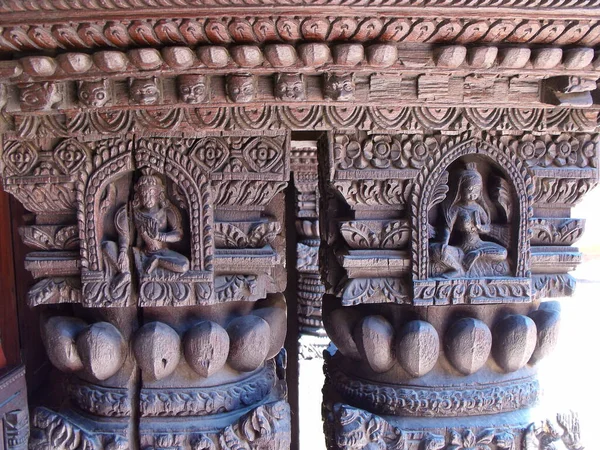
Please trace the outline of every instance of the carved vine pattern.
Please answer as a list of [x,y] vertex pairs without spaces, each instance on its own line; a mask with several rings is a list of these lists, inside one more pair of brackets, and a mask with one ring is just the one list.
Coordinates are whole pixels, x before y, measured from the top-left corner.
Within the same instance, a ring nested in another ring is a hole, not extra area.
[[440,387],[428,389],[404,386],[400,387],[394,387],[365,382],[345,374],[332,363],[328,361],[328,380],[338,392],[358,405],[363,405],[380,414],[419,417],[448,417],[493,414],[524,408],[535,403],[539,396],[539,382],[534,378],[522,379],[515,382],[495,385],[488,387],[481,386],[475,389],[451,389]]

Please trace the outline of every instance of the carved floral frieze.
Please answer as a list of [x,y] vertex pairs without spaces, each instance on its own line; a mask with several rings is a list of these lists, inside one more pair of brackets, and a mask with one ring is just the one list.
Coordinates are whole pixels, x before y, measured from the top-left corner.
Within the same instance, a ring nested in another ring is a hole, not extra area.
[[453,426],[443,427],[430,431],[398,425],[395,421],[389,420],[389,416],[384,418],[365,410],[341,403],[334,403],[324,414],[326,437],[329,445],[351,449],[359,449],[371,446],[379,448],[398,450],[414,450],[418,449],[435,450],[447,449],[452,450],[482,449],[507,450],[543,450],[558,446],[571,450],[582,449],[578,417],[574,412],[560,413],[553,418],[539,420],[532,423],[515,420],[514,423],[491,427],[479,426]]

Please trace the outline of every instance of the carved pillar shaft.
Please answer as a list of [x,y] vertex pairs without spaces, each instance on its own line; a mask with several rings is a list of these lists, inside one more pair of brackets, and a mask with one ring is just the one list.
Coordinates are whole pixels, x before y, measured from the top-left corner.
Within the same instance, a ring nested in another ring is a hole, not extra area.
[[[20,230],[25,243],[37,250],[28,254],[25,264],[38,281],[29,291],[29,306],[45,308],[47,315],[41,327],[49,359],[57,369],[71,375],[65,379],[66,400],[61,404],[34,410],[30,446],[37,449],[177,449],[236,448],[240,445],[288,447],[291,438],[284,377],[285,354],[282,348],[286,332],[285,281],[285,242],[281,234],[284,219],[283,190],[289,176],[289,136],[283,133],[267,136],[179,138],[130,136],[84,139],[4,139],[3,172],[4,186],[34,214],[29,223]],[[57,304],[73,304],[71,313]]]
[[564,134],[556,135],[469,133],[456,136],[441,134],[373,134],[332,132],[327,186],[340,197],[329,196],[330,202],[342,201],[351,207],[349,217],[341,217],[328,241],[346,276],[338,280],[336,295],[324,299],[325,328],[338,350],[326,354],[325,420],[328,443],[335,448],[363,448],[371,444],[399,449],[460,449],[464,448],[541,449],[558,440],[569,448],[580,448],[578,424],[572,413],[551,418],[530,413],[540,400],[535,365],[555,347],[561,312],[557,302],[539,302],[543,297],[570,295],[574,281],[568,273],[580,260],[580,255],[572,245],[583,230],[583,221],[570,218],[570,209],[597,181],[598,135]]

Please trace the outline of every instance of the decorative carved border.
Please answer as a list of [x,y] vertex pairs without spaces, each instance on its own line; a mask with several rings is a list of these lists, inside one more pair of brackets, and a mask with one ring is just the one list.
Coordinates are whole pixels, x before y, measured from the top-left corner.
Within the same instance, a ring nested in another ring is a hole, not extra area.
[[454,132],[467,131],[474,126],[482,130],[501,129],[506,133],[529,131],[538,133],[583,132],[597,132],[599,111],[567,108],[529,109],[504,108],[486,109],[456,107],[430,108],[420,106],[392,107],[361,105],[260,106],[250,105],[245,107],[230,106],[195,108],[174,107],[148,110],[92,111],[75,111],[65,114],[33,115],[4,115],[6,129],[4,134],[7,139],[30,139],[46,137],[82,137],[94,134],[101,136],[132,133],[156,133],[160,135],[170,135],[178,133],[214,132],[243,130],[254,131],[263,129],[276,130],[315,130],[350,129],[403,132],[411,133],[437,130]]
[[183,417],[212,415],[232,411],[253,405],[261,401],[271,392],[276,378],[275,371],[275,364],[269,360],[261,370],[249,377],[233,384],[220,385],[201,388],[142,388],[140,396],[140,411],[142,417]]
[[19,51],[63,49],[83,49],[137,46],[180,44],[190,46],[206,43],[221,44],[237,43],[294,42],[303,40],[318,41],[336,41],[343,40],[363,42],[369,40],[382,42],[433,43],[445,42],[470,43],[491,43],[503,41],[517,43],[596,46],[600,41],[600,28],[597,20],[544,20],[532,18],[525,20],[486,18],[468,19],[458,18],[450,21],[445,17],[421,17],[417,14],[410,17],[388,16],[367,19],[360,17],[361,11],[357,10],[354,16],[326,16],[317,14],[308,16],[281,16],[276,20],[270,17],[254,16],[247,18],[221,17],[217,20],[197,17],[183,19],[142,17],[138,19],[103,22],[83,20],[78,23],[68,22],[59,19],[50,24],[30,25],[26,23],[4,27],[0,40],[0,51],[8,52]]
[[128,417],[131,413],[131,399],[128,389],[112,388],[88,383],[78,378],[78,380],[69,385],[69,393],[72,400],[78,407],[87,412],[97,415],[107,417]]
[[[15,13],[29,11],[35,12],[50,11],[77,11],[88,12],[140,10],[162,10],[168,8],[186,9],[231,7],[256,9],[261,8],[284,7],[284,8],[308,6],[319,7],[323,5],[322,0],[169,0],[163,0],[159,3],[151,0],[71,0],[67,2],[60,0],[33,0],[26,2],[19,0],[6,0],[0,9],[0,13]],[[597,8],[600,4],[599,0],[553,0],[547,3],[540,0],[478,0],[468,3],[467,7],[478,8],[491,8],[546,9],[558,9]],[[327,2],[327,6],[348,7],[359,6],[376,8],[380,7],[463,8],[467,5],[461,0],[387,0],[334,0]]]
[[327,381],[347,400],[374,413],[390,415],[416,417],[447,417],[485,415],[517,410],[533,405],[539,400],[539,384],[535,376],[515,381],[485,386],[453,388],[446,388],[438,386],[428,388],[416,386],[395,386],[371,383],[349,376],[339,369],[330,359],[326,359],[326,369]]

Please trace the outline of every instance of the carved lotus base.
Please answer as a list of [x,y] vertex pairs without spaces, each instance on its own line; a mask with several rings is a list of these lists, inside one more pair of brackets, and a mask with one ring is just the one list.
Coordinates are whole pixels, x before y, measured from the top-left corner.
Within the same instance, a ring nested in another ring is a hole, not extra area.
[[517,411],[490,416],[441,418],[403,418],[392,416],[379,416],[344,403],[325,403],[323,408],[325,433],[328,449],[355,450],[369,448],[401,450],[540,450],[560,449],[575,450],[583,450],[580,439],[578,418],[574,412],[551,414],[541,409]]

